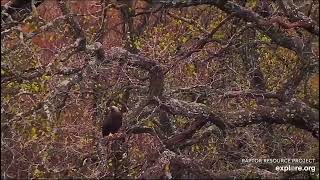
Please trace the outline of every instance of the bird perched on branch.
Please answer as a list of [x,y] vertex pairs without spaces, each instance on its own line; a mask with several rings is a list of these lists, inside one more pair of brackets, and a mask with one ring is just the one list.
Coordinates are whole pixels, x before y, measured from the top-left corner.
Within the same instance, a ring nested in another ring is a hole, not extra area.
[[109,112],[106,118],[104,119],[102,127],[102,134],[103,136],[107,136],[111,133],[113,134],[115,133],[121,128],[122,124],[122,113],[119,109],[119,108],[115,106],[111,106],[110,108],[109,106]]

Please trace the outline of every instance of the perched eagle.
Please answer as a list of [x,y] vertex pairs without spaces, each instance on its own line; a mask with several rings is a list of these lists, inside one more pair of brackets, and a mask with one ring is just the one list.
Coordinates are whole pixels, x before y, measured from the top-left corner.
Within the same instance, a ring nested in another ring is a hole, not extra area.
[[107,136],[111,133],[113,134],[115,133],[119,130],[122,125],[122,113],[119,109],[119,108],[115,106],[112,106],[109,108],[109,112],[106,118],[104,119],[102,127],[102,134],[103,136]]

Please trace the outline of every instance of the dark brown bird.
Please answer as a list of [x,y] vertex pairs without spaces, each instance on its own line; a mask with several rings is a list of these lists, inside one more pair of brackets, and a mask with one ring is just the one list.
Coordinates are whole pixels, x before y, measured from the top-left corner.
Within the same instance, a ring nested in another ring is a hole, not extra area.
[[102,134],[103,136],[107,136],[111,133],[113,134],[117,132],[120,128],[122,125],[122,113],[119,109],[119,108],[115,106],[112,106],[108,109],[110,110],[108,115],[107,116],[104,120],[102,127]]

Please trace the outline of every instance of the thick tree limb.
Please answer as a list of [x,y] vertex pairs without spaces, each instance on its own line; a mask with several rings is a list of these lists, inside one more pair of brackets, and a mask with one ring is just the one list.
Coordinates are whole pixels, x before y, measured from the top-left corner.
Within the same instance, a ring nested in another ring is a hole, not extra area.
[[186,7],[200,5],[213,5],[229,14],[233,14],[238,17],[248,22],[254,23],[256,27],[264,33],[268,35],[276,44],[294,51],[300,53],[303,48],[303,44],[301,44],[301,40],[294,38],[290,37],[284,33],[279,31],[277,27],[271,24],[273,23],[265,19],[261,16],[256,13],[241,6],[233,2],[226,0],[204,0],[200,1],[192,0],[190,1],[179,1],[175,3],[172,1],[161,1],[162,4],[165,4],[165,7],[169,8],[172,7]]
[[[153,60],[147,58],[143,56],[135,54],[133,54],[126,50],[121,48],[111,48],[106,54],[107,59],[111,60],[112,61],[117,61],[122,64],[128,64],[126,65],[137,67],[147,71],[149,74],[149,86],[148,90],[149,98],[157,97],[161,99],[163,98],[164,84],[164,79],[165,77],[163,69],[164,69],[159,63]],[[166,114],[166,112],[162,112],[162,110],[159,111],[160,117],[160,123],[162,127],[162,129],[167,129],[169,133],[172,132],[171,122]],[[148,105],[149,103],[147,100],[146,104]],[[144,108],[144,106],[139,109]],[[140,113],[140,109],[139,112],[137,113]]]
[[206,4],[209,5],[213,5],[225,12],[229,14],[233,14],[247,22],[253,23],[255,27],[263,33],[267,35],[271,38],[273,42],[280,46],[284,47],[293,51],[297,54],[301,62],[301,63],[294,75],[298,76],[291,79],[285,83],[279,92],[279,97],[282,97],[282,101],[286,102],[291,99],[299,83],[303,80],[306,75],[306,70],[309,64],[316,61],[318,59],[313,53],[310,46],[306,45],[309,42],[305,42],[301,38],[288,36],[286,33],[279,31],[277,26],[272,24],[274,23],[269,20],[264,18],[258,14],[235,3],[230,1],[224,0],[205,0],[201,1],[191,0],[189,1],[160,1],[164,6],[168,8],[173,7],[186,7],[191,6],[202,5]]
[[170,99],[164,102],[160,102],[162,107],[172,114],[176,115],[180,115],[191,118],[197,119],[184,131],[171,137],[165,144],[170,146],[177,142],[182,142],[191,138],[193,134],[204,126],[209,121],[216,125],[223,130],[246,126],[263,122],[267,123],[290,124],[298,128],[311,132],[314,137],[319,138],[319,113],[313,110],[304,103],[294,100],[288,103],[284,106],[278,107],[258,106],[257,108],[235,112],[226,112],[210,110],[205,105],[192,102],[192,103],[174,99]]
[[[220,129],[224,130],[228,127],[224,124],[229,122],[232,128],[246,126],[251,124],[263,122],[270,123],[291,124],[298,128],[312,132],[315,137],[318,138],[319,125],[317,113],[315,112],[304,104],[300,103],[293,103],[291,102],[282,107],[275,107],[275,108],[260,106],[254,109],[231,113],[214,110],[211,110],[203,104],[183,101],[175,99],[162,99],[154,98],[154,103],[158,104],[164,110],[173,115],[179,115],[190,118],[195,119],[187,129],[181,133],[174,135],[164,143],[169,147],[178,142],[183,142],[193,136],[193,134],[203,127],[208,121],[218,126]],[[156,62],[140,56],[131,54],[120,48],[113,48],[109,54],[110,59],[119,60],[133,66],[139,67],[148,71],[154,70],[154,67],[159,67]],[[257,94],[245,93],[246,96],[267,96],[270,98],[277,98],[277,94]],[[163,77],[154,76],[160,81],[163,81]],[[229,96],[233,96],[236,94],[229,94]]]
[[279,0],[275,2],[277,2],[282,10],[286,13],[287,17],[289,17],[290,20],[300,24],[300,28],[301,27],[305,29],[309,32],[318,36],[319,36],[319,27],[315,21],[314,21],[309,17],[304,15],[304,14],[294,7],[290,6],[291,5],[286,3],[282,0]]
[[228,91],[223,94],[223,98],[227,98],[242,97],[246,97],[255,98],[259,97],[268,99],[269,98],[273,98],[277,99],[279,98],[278,94],[270,92],[266,92],[252,91]]
[[227,114],[226,118],[229,119],[229,128],[234,128],[247,126],[253,124],[264,122],[267,123],[286,124],[290,124],[296,127],[296,128],[303,129],[312,133],[312,135],[318,139],[319,137],[319,112],[314,110],[309,107],[304,103],[294,99],[283,106],[279,107],[275,107],[259,106],[251,110],[244,110]]
[[184,101],[174,99],[170,99],[162,103],[161,101],[157,100],[160,105],[160,107],[164,109],[168,112],[174,115],[180,115],[186,117],[193,118],[195,119],[187,129],[180,133],[174,135],[168,139],[165,143],[167,147],[175,146],[176,145],[183,142],[188,139],[192,138],[192,136],[208,122],[211,122],[221,129],[225,135],[225,132],[226,126],[224,122],[217,118],[216,119],[217,114],[211,113],[205,105],[198,103],[191,103]]

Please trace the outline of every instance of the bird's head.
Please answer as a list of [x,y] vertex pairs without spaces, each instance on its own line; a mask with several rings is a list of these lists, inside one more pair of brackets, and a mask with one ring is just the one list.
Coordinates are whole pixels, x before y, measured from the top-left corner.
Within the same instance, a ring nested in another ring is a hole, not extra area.
[[119,108],[115,106],[110,106],[109,109],[111,112],[120,112]]

